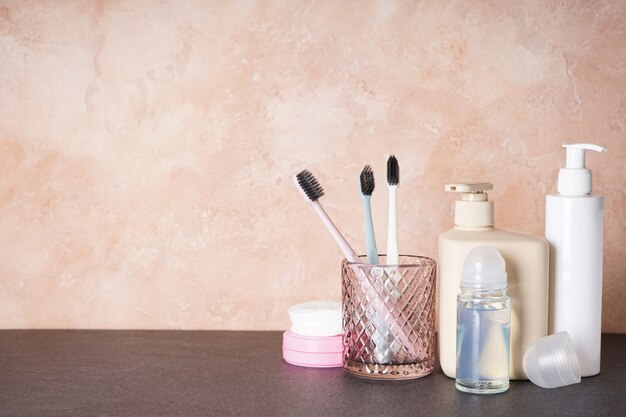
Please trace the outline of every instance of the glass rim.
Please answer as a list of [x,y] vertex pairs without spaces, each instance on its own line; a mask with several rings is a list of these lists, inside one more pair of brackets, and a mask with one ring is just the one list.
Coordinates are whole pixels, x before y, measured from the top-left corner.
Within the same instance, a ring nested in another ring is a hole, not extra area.
[[[437,262],[433,258],[425,256],[419,255],[405,255],[402,254],[398,255],[399,259],[403,258],[407,259],[412,259],[419,262],[413,262],[398,264],[371,264],[367,262],[356,262],[348,261],[345,257],[342,261],[342,264],[353,266],[363,266],[395,268],[420,267],[432,265],[435,266]],[[367,255],[363,254],[357,256],[361,259],[367,259]],[[379,258],[383,256],[386,258],[387,254],[378,254]]]

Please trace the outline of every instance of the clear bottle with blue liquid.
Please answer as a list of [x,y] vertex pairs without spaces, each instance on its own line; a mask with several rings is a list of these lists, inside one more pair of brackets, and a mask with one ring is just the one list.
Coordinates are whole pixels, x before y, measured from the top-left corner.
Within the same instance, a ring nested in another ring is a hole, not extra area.
[[480,246],[472,250],[465,258],[460,288],[461,292],[457,295],[456,380],[456,388],[464,392],[480,394],[492,394],[504,392],[509,388],[510,339],[510,298],[507,294],[507,277],[504,259],[495,248],[488,246]]

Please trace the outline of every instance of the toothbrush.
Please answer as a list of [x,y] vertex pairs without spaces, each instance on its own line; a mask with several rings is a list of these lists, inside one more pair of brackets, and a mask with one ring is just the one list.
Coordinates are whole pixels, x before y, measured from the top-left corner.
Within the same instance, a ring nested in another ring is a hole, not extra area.
[[[387,242],[386,265],[399,265],[398,243],[397,230],[397,191],[399,184],[399,165],[396,157],[392,155],[388,158],[387,165],[387,177],[389,196],[388,223],[388,237]],[[390,278],[397,284],[402,278],[401,274],[396,270]],[[397,303],[401,295],[395,290],[391,295]],[[400,332],[400,337],[405,336],[403,332]],[[391,270],[386,268],[388,274]]]
[[399,167],[398,162],[395,156],[391,155],[388,159],[387,164],[387,178],[389,194],[388,225],[388,237],[387,242],[386,265],[398,265],[399,261],[398,256],[397,227],[397,191],[399,183]]
[[370,201],[375,185],[373,172],[370,166],[366,164],[360,175],[360,185],[364,207],[365,227],[366,237],[367,257],[368,263],[375,265],[379,263],[378,254],[374,232]]
[[[359,179],[364,209],[366,240],[367,260],[370,265],[377,265],[379,262],[374,232],[370,200],[375,187],[373,171],[369,165],[366,165],[360,175]],[[384,336],[389,332],[389,326],[375,311],[367,310],[366,314],[369,320],[374,323],[379,330],[372,335],[372,339],[377,347],[375,354],[379,363],[391,363],[394,357],[397,352],[393,351]],[[366,291],[372,287],[369,282],[363,281],[366,287]]]
[[294,182],[304,199],[309,202],[311,206],[318,215],[330,233],[348,261],[353,262],[359,262],[358,256],[339,231],[323,208],[318,200],[324,195],[323,189],[311,172],[306,169],[294,176]]

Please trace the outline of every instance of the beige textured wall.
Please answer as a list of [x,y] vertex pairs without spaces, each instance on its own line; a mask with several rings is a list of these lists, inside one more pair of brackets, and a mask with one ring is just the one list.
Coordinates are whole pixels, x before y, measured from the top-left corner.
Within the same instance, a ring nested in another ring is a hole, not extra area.
[[279,329],[287,326],[286,307],[312,298],[339,298],[339,252],[315,216],[294,190],[290,176],[306,166],[315,172],[327,191],[322,203],[355,247],[364,250],[357,176],[364,163],[372,164],[380,182],[372,203],[380,248],[386,244],[386,200],[383,182],[386,155],[397,154],[401,164],[399,207],[401,252],[436,256],[437,235],[452,226],[453,196],[444,195],[443,186],[448,180],[482,180],[495,182],[496,219],[498,226],[542,235],[545,194],[556,190],[556,172],[563,162],[563,140],[593,140],[610,148],[608,153],[587,158],[594,171],[595,192],[606,196],[604,331],[626,332],[625,173],[626,143],[626,1],[316,1],[74,1],[36,2],[0,1],[0,328],[88,328]]

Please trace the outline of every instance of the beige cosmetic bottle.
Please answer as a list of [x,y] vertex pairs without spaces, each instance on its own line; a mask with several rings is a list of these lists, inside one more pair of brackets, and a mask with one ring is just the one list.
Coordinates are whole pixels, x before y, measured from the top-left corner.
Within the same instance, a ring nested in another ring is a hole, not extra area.
[[464,259],[473,248],[484,245],[491,246],[497,249],[505,259],[509,293],[511,301],[510,346],[510,379],[527,379],[522,364],[524,353],[534,342],[548,334],[549,245],[543,237],[497,229],[494,225],[494,204],[485,192],[493,189],[493,185],[488,183],[475,183],[473,184],[446,184],[446,191],[462,193],[461,200],[456,201],[455,208],[454,228],[441,234],[439,238],[439,297],[438,301],[439,323],[438,341],[440,362],[443,371],[449,377],[454,378],[456,373],[456,328],[457,319],[456,298],[460,283]]

